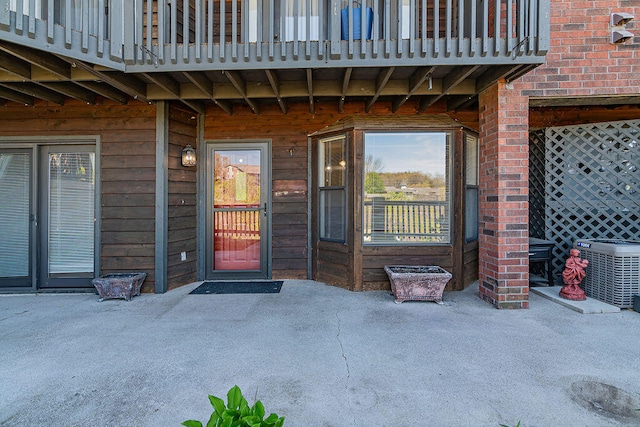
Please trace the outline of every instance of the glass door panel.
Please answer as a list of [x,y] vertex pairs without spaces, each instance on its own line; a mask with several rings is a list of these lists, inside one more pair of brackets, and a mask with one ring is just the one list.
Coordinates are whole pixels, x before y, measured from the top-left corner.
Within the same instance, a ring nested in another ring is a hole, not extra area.
[[95,218],[95,154],[92,147],[85,148],[76,146],[62,148],[46,147],[43,151],[43,183],[41,190],[47,192],[41,196],[42,203],[41,214],[43,227],[41,247],[43,254],[41,261],[41,276],[40,287],[89,287],[94,276]]
[[31,268],[31,176],[32,154],[31,150],[1,150],[0,156],[0,287],[32,287]]

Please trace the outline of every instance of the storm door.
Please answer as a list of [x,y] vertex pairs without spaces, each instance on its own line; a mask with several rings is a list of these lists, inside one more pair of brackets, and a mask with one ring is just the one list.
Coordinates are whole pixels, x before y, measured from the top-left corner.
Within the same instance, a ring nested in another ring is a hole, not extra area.
[[268,143],[213,143],[208,145],[207,196],[207,278],[233,280],[267,278],[271,276],[270,261],[270,175],[269,170],[270,151]]
[[40,235],[39,288],[79,288],[92,287],[91,281],[94,277],[95,265],[95,203],[96,189],[95,146],[69,145],[67,146],[43,146],[40,155],[40,174],[39,197]]
[[25,288],[32,287],[32,234],[32,228],[34,218],[32,206],[32,149],[1,149],[0,154],[0,288]]

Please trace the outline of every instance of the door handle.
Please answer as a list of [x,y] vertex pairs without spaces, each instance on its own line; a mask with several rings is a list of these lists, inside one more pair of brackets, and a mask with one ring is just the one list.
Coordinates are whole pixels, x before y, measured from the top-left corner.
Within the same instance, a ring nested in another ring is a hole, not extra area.
[[264,206],[264,216],[267,217],[267,204],[265,201]]

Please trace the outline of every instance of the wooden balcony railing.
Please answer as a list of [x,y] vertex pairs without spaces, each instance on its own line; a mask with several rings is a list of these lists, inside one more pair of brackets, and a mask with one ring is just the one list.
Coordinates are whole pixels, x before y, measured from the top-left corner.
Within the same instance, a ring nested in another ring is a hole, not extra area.
[[342,66],[410,65],[535,64],[542,62],[549,46],[549,0],[363,0],[362,4],[344,0],[26,0],[0,0],[0,39],[128,71],[162,71],[269,68],[324,68]]

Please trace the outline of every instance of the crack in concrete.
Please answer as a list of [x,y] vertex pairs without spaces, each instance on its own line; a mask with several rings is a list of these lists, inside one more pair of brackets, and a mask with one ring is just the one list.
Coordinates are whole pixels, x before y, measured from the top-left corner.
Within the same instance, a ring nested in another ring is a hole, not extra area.
[[351,405],[351,401],[348,395],[349,391],[350,369],[348,360],[345,353],[343,344],[340,338],[341,330],[341,323],[338,311],[336,313],[337,325],[337,329],[336,338],[340,346],[341,351],[341,355],[345,363],[346,371],[347,373],[345,385],[345,390],[347,393],[347,402],[349,407],[349,411],[350,411],[353,417],[353,425],[356,425],[356,419],[355,414]]

